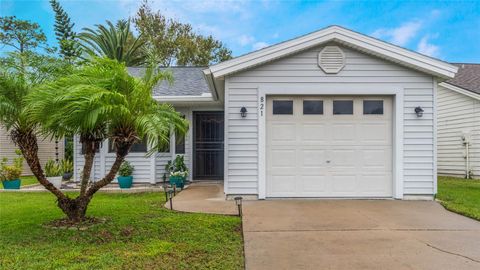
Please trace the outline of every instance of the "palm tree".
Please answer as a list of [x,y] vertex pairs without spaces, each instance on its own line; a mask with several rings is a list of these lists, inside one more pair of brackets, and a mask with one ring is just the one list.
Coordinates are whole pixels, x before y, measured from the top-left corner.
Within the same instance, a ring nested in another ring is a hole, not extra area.
[[64,63],[53,58],[36,54],[32,52],[27,52],[19,53],[15,52],[2,59],[0,74],[0,124],[4,126],[8,132],[12,140],[21,150],[27,163],[38,180],[45,188],[53,193],[60,199],[64,199],[65,195],[48,181],[43,173],[38,157],[37,131],[37,127],[36,123],[29,121],[29,117],[25,100],[35,86],[39,84],[52,79],[59,74],[68,70]]
[[82,45],[88,54],[103,57],[107,57],[124,63],[128,66],[138,66],[144,64],[146,56],[143,51],[143,47],[144,43],[140,37],[135,37],[133,33],[130,30],[130,21],[124,20],[119,20],[116,25],[113,24],[109,21],[107,21],[107,26],[101,25],[96,25],[96,29],[84,28],[82,33],[79,34],[79,37],[82,42]]
[[[71,221],[78,222],[84,220],[88,204],[95,193],[113,180],[120,166],[129,152],[132,145],[146,137],[152,153],[163,148],[169,141],[170,132],[174,130],[184,134],[188,128],[188,123],[174,109],[171,105],[157,103],[151,96],[153,87],[161,80],[170,78],[169,74],[149,68],[141,79],[133,77],[128,73],[125,64],[106,58],[95,58],[92,62],[72,74],[40,88],[28,96],[29,113],[32,120],[40,124],[41,130],[44,135],[59,137],[69,134],[74,134],[78,135],[85,148],[85,163],[81,180],[80,194],[76,197],[65,200],[59,200],[58,205]],[[90,175],[94,157],[97,150],[105,139],[111,140],[115,148],[116,158],[108,173],[99,181],[90,183]]]

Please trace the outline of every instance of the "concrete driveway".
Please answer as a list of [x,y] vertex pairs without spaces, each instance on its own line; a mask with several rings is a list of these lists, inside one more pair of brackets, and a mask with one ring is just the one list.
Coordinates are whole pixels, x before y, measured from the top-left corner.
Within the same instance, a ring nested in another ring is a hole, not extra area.
[[447,211],[436,202],[417,201],[359,200],[277,200],[273,201],[248,201],[244,203],[244,225],[246,265],[247,270],[258,269],[432,269],[480,269],[480,222]]

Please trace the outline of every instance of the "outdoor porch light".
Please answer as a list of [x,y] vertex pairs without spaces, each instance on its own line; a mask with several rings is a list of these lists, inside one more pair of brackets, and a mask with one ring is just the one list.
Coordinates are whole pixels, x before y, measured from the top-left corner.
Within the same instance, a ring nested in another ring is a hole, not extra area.
[[241,116],[243,118],[245,118],[247,114],[247,109],[244,107],[243,106],[240,110]]
[[415,109],[415,114],[416,112],[417,117],[422,117],[423,115],[424,110],[419,106],[418,105]]
[[238,214],[241,218],[242,214],[242,202],[243,198],[241,197],[235,197],[234,199],[235,201],[236,206],[237,204],[238,210]]

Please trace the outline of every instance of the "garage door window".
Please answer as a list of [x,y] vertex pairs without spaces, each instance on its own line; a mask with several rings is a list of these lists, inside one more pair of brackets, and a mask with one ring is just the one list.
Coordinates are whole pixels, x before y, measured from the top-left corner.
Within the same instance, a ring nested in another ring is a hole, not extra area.
[[306,115],[322,115],[323,113],[323,101],[321,100],[304,100],[303,103],[303,114]]
[[376,115],[382,115],[384,110],[383,109],[383,100],[364,100],[363,103],[363,114],[367,115],[371,114]]
[[352,115],[353,113],[353,101],[351,100],[334,100],[333,103],[333,114],[336,115]]
[[293,101],[291,100],[273,100],[273,114],[276,115],[292,115],[293,113]]

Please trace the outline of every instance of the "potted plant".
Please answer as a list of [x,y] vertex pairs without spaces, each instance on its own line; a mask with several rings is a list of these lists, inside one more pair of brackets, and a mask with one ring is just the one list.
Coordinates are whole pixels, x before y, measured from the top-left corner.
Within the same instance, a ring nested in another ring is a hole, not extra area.
[[6,189],[20,189],[21,183],[20,176],[22,172],[23,168],[23,158],[20,150],[15,151],[17,157],[13,159],[12,165],[7,165],[8,159],[4,157],[0,163],[0,179],[5,190]]
[[186,182],[186,178],[187,178],[189,172],[187,167],[184,161],[184,156],[180,155],[177,155],[175,159],[173,161],[169,161],[166,166],[166,171],[169,175],[169,180],[171,185],[177,185],[175,186],[183,189],[183,188]]
[[51,159],[49,159],[46,163],[44,169],[45,175],[48,181],[53,184],[56,188],[60,189],[62,184],[63,172],[63,170],[61,164]]
[[119,176],[117,177],[118,183],[120,188],[131,188],[133,182],[133,178],[132,174],[134,170],[134,166],[129,163],[128,161],[124,161],[121,165],[118,172]]
[[71,160],[65,159],[61,161],[61,163],[63,174],[63,180],[70,180],[73,175],[73,163]]

